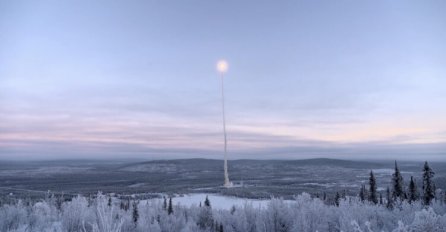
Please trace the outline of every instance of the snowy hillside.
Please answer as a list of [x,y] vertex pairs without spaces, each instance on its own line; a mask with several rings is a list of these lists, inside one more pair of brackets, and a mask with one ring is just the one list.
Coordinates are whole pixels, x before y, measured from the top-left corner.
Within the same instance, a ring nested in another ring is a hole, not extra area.
[[393,231],[397,232],[410,231],[418,232],[433,231],[446,231],[446,202],[435,200],[430,206],[426,207],[419,201],[411,203],[396,201],[392,208],[388,208],[385,203],[376,205],[367,201],[363,202],[357,198],[351,198],[339,199],[338,204],[328,204],[321,199],[311,197],[305,193],[298,196],[292,201],[285,202],[279,199],[269,200],[263,207],[259,207],[254,203],[248,203],[241,205],[236,203],[234,207],[230,206],[231,202],[225,201],[226,207],[216,209],[213,203],[220,204],[211,200],[202,199],[198,205],[192,204],[175,204],[168,200],[146,201],[120,200],[100,194],[93,198],[77,197],[68,202],[61,202],[56,197],[29,204],[25,200],[0,206],[0,231],[14,231],[18,232],[33,231],[66,231],[137,232],[218,232],[222,231],[233,232],[248,232],[264,231],[268,232],[307,231]]

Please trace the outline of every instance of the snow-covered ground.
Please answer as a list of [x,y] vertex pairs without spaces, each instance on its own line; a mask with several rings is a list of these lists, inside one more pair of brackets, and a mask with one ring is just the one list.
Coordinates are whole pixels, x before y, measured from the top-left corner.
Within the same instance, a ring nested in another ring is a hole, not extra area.
[[[193,205],[199,206],[200,202],[203,204],[207,195],[211,203],[211,206],[215,209],[224,209],[229,210],[233,205],[238,206],[242,206],[245,204],[250,204],[256,208],[265,208],[270,200],[266,199],[253,199],[241,198],[229,196],[225,196],[216,194],[197,193],[195,194],[188,194],[176,196],[172,198],[172,203],[175,205],[180,204],[180,205],[189,207]],[[154,199],[150,201],[162,201],[162,199]],[[288,202],[287,200],[284,202]]]

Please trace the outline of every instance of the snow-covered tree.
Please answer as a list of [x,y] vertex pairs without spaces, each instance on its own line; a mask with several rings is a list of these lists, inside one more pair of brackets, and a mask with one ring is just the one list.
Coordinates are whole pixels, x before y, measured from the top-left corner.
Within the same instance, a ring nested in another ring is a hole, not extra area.
[[423,168],[423,200],[425,205],[430,205],[430,204],[433,198],[434,200],[435,195],[435,191],[433,186],[433,182],[432,180],[435,174],[429,166],[427,161],[426,161]]
[[97,196],[95,204],[95,208],[94,212],[96,216],[96,221],[93,225],[93,231],[98,232],[120,232],[124,222],[123,218],[119,217],[119,213],[115,209],[114,207],[108,207],[106,198],[103,194],[99,193]]
[[62,205],[62,226],[66,231],[71,232],[82,231],[87,229],[91,227],[94,222],[94,218],[93,213],[88,206],[88,200],[81,196],[77,196],[70,201],[72,202],[67,202]]
[[197,223],[200,228],[204,230],[206,229],[213,228],[214,224],[214,220],[211,206],[210,201],[206,195],[206,198],[204,206],[200,208],[200,213],[199,211],[198,219]]
[[172,199],[170,196],[169,201],[168,208],[167,209],[168,215],[169,215],[173,214],[173,210]]
[[135,224],[136,226],[139,218],[138,205],[137,201],[133,201],[132,208],[132,219]]
[[359,197],[362,202],[364,202],[368,197],[368,193],[366,189],[365,185],[361,185],[360,191],[359,193]]
[[409,191],[408,199],[410,203],[417,201],[419,199],[419,195],[415,180],[414,179],[412,175],[411,178],[409,185]]
[[163,197],[163,209],[166,210],[167,210],[167,199],[164,195]]
[[379,193],[379,204],[381,205],[385,204],[383,202],[383,198],[382,193]]
[[392,188],[393,186],[392,192],[392,196],[394,200],[398,200],[396,199],[402,200],[404,199],[403,180],[403,178],[401,174],[396,161],[395,162],[395,170],[392,176]]
[[292,231],[293,227],[293,221],[290,210],[288,205],[284,204],[283,200],[279,199],[272,199],[269,203],[267,209],[263,212],[261,222],[259,226],[259,231],[274,232],[287,232]]
[[205,206],[210,207],[211,207],[210,201],[207,195],[204,202],[204,204]]
[[393,198],[391,194],[391,192],[389,187],[387,187],[386,192],[386,207],[389,209],[393,209]]
[[340,192],[336,192],[336,193],[335,197],[334,202],[336,206],[339,206],[340,201],[341,197],[339,193]]
[[375,204],[379,203],[378,202],[377,186],[375,177],[372,170],[371,172],[370,170],[369,185],[369,195],[368,199],[369,201],[374,203]]

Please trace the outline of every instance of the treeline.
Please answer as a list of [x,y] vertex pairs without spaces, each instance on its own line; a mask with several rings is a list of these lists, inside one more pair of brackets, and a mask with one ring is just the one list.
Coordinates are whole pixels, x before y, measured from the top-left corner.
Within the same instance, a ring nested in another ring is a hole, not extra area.
[[[421,200],[423,204],[427,206],[431,204],[432,200],[436,198],[436,186],[433,180],[434,174],[427,161],[425,163],[422,172],[422,177],[423,177],[421,189],[419,189],[413,176],[410,177],[410,181],[408,186],[405,186],[403,177],[399,169],[397,162],[395,160],[395,166],[391,181],[391,187],[388,186],[386,190],[386,208],[393,208],[395,203],[405,201],[412,203]],[[360,191],[358,195],[361,201],[368,201],[375,204],[384,204],[382,193],[377,193],[377,183],[373,171],[370,171],[370,174],[368,188],[364,185],[361,186]],[[446,200],[446,196],[443,192],[445,202]]]
[[[436,184],[433,180],[435,173],[429,165],[427,161],[424,164],[422,171],[422,184],[420,188],[412,175],[408,184],[409,185],[405,185],[404,179],[396,161],[395,162],[394,172],[391,177],[390,186],[387,186],[383,197],[383,192],[378,192],[378,185],[373,170],[370,171],[368,181],[368,185],[362,184],[357,195],[356,195],[362,202],[367,201],[374,204],[386,205],[387,208],[392,209],[397,204],[399,204],[404,201],[411,203],[418,201],[421,201],[424,205],[429,206],[433,200],[438,200],[446,202],[446,192],[436,188]],[[315,197],[322,199],[325,203],[330,204],[339,205],[339,200],[348,198],[346,191],[341,192],[336,192],[333,198],[329,198],[325,192],[321,195],[316,193]]]

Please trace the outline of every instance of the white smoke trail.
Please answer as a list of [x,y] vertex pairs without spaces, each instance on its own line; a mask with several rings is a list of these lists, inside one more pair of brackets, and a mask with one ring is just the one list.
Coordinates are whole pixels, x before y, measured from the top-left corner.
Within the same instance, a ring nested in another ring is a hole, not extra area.
[[227,160],[227,139],[226,128],[225,111],[225,107],[224,86],[224,74],[227,70],[228,69],[228,65],[226,61],[222,60],[217,63],[217,70],[219,71],[221,79],[221,84],[222,104],[222,109],[223,123],[224,143],[224,185],[225,187],[229,187],[233,186],[229,179],[228,169]]

